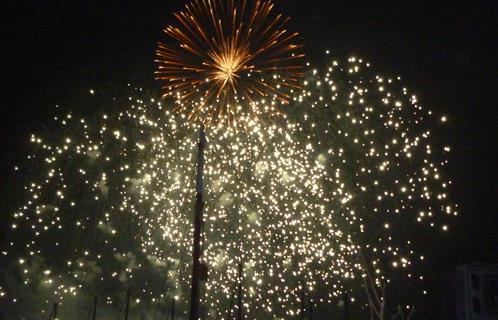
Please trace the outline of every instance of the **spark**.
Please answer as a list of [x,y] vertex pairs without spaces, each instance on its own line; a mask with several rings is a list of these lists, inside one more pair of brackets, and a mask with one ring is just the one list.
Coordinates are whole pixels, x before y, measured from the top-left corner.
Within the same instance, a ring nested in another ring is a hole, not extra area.
[[[435,135],[427,125],[433,118],[397,78],[383,77],[365,61],[357,57],[343,63],[334,59],[327,68],[307,70],[307,85],[292,94],[292,110],[287,117],[269,125],[247,119],[247,129],[239,131],[213,127],[208,136],[210,141],[206,156],[206,201],[202,259],[210,269],[202,299],[209,317],[219,319],[226,315],[234,287],[238,282],[237,264],[244,263],[245,313],[253,318],[288,317],[299,313],[302,290],[318,298],[314,303],[333,307],[346,289],[351,290],[351,301],[362,301],[358,284],[364,272],[358,263],[357,255],[361,250],[371,260],[378,282],[399,274],[415,281],[424,277],[414,271],[428,260],[416,250],[416,244],[436,231],[447,232],[458,207],[448,199],[451,182],[445,175],[446,149],[432,140]],[[33,169],[35,175],[25,186],[25,199],[11,217],[11,242],[0,262],[12,265],[25,286],[44,290],[54,300],[61,301],[86,292],[98,293],[110,305],[120,300],[119,292],[131,286],[139,293],[140,305],[159,306],[175,298],[180,313],[187,311],[191,268],[191,231],[196,124],[184,121],[185,115],[174,113],[168,105],[136,87],[130,95],[117,101],[121,111],[90,119],[83,119],[71,113],[56,117],[57,132],[29,136],[34,153],[17,166],[19,175]],[[14,298],[16,293],[2,283],[1,293]],[[265,103],[272,105],[279,98],[271,97]]]
[[[280,114],[280,106],[290,103],[292,89],[299,89],[299,81],[303,74],[301,63],[304,56],[300,51],[302,46],[297,42],[298,34],[289,32],[286,28],[289,19],[275,12],[273,2],[269,0],[256,1],[240,0],[195,0],[185,6],[184,10],[175,14],[177,25],[168,27],[163,30],[172,44],[159,43],[156,52],[156,61],[158,66],[156,77],[163,82],[164,96],[172,96],[177,104],[175,110],[186,114],[188,119],[210,125],[224,124],[230,127],[248,127],[248,119],[272,118]],[[268,105],[261,101],[275,98],[275,105]]]

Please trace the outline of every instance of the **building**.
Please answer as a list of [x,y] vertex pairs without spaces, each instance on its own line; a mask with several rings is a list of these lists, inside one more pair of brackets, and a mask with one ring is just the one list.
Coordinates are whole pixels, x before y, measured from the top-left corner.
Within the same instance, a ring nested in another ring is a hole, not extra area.
[[445,320],[498,320],[498,264],[470,264],[459,267],[449,276],[445,282],[444,294],[445,296],[444,310],[443,312]]

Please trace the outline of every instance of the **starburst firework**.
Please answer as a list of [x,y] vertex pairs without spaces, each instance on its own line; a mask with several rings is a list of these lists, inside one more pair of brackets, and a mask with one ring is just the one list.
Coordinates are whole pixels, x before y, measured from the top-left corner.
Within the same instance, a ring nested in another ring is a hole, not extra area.
[[[297,33],[292,33],[285,29],[289,19],[279,14],[274,13],[274,5],[271,0],[250,1],[246,0],[196,0],[185,6],[184,10],[175,14],[179,25],[167,27],[164,31],[173,42],[169,45],[160,43],[156,52],[158,68],[156,75],[164,84],[164,96],[174,96],[177,103],[176,110],[187,114],[189,119],[199,121],[207,125],[223,123],[232,126],[246,126],[249,119],[259,119],[263,117],[271,117],[279,113],[280,105],[289,103],[291,96],[288,88],[294,89],[299,87],[299,80],[303,75],[300,63],[304,56],[299,50],[302,46],[296,42]],[[264,103],[264,99],[274,100],[273,104]]]

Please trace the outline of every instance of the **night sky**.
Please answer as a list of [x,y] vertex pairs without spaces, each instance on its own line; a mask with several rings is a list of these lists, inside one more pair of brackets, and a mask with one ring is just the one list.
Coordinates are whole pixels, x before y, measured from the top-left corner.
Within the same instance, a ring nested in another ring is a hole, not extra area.
[[[385,74],[401,75],[409,88],[417,93],[424,106],[449,116],[449,127],[437,133],[453,147],[448,171],[455,182],[452,197],[460,206],[461,214],[447,239],[434,239],[434,248],[439,251],[431,260],[432,271],[427,273],[430,287],[437,291],[442,287],[442,277],[457,265],[473,262],[498,262],[498,171],[496,151],[498,138],[497,86],[496,28],[493,24],[496,19],[498,6],[495,1],[374,1],[289,0],[277,2],[280,10],[293,17],[291,25],[301,33],[308,59],[315,65],[322,64],[324,49],[330,49],[335,56],[345,58],[353,53],[370,61]],[[171,13],[182,8],[185,1],[54,1],[10,1],[2,7],[2,64],[0,116],[1,157],[0,172],[3,181],[0,185],[0,242],[7,229],[9,211],[19,203],[12,203],[18,182],[13,180],[11,173],[14,166],[25,154],[29,133],[43,129],[54,114],[56,104],[70,106],[77,114],[88,115],[99,111],[76,106],[91,88],[109,95],[117,94],[128,81],[158,91],[160,86],[154,81],[154,53],[156,42],[162,38],[161,29],[171,21]]]

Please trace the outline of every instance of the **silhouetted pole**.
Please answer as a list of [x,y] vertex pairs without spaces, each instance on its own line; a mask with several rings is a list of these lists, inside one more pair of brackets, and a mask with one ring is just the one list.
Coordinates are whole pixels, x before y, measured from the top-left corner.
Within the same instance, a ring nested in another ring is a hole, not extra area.
[[49,320],[53,320],[53,319],[55,320],[57,317],[57,313],[58,305],[57,303],[53,303],[53,307],[51,312],[49,316]]
[[345,292],[344,295],[344,311],[343,309],[344,315],[344,320],[349,320],[349,297],[347,292]]
[[204,205],[203,198],[203,184],[204,162],[204,151],[207,145],[204,128],[202,125],[199,132],[199,137],[197,161],[196,193],[196,202],[194,215],[193,260],[193,265],[191,291],[190,320],[199,320],[200,300],[200,276],[201,238],[201,234],[203,219],[203,209]]
[[94,298],[94,299],[93,317],[91,318],[94,320],[96,320],[97,306],[98,299],[96,295]]
[[174,320],[175,315],[175,311],[176,299],[174,298],[172,299],[171,312],[171,320]]
[[126,303],[125,316],[125,320],[128,320],[129,311],[130,299],[130,290],[127,291]]
[[239,265],[239,275],[238,294],[238,315],[237,319],[240,320],[242,320],[243,312],[243,292],[242,288],[243,274],[243,265],[241,262]]

